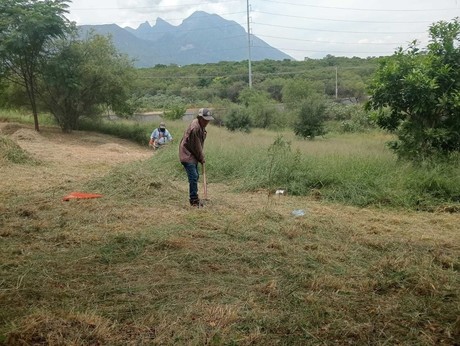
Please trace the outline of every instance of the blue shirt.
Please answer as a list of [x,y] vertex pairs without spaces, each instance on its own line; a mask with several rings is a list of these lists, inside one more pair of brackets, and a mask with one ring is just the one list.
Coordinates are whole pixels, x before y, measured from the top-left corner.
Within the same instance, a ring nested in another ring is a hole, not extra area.
[[159,129],[157,128],[152,132],[151,137],[151,139],[155,141],[156,143],[160,144],[164,144],[172,140],[173,138],[167,129],[166,128],[164,132],[159,131]]

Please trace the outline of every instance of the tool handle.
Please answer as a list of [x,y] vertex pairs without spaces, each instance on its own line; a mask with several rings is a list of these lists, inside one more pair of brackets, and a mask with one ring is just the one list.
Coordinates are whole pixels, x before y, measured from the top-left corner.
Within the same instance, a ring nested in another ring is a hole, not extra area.
[[203,192],[204,196],[203,196],[206,201],[207,197],[207,183],[206,174],[205,163],[202,163],[203,177],[203,187],[204,185],[203,190],[204,188]]

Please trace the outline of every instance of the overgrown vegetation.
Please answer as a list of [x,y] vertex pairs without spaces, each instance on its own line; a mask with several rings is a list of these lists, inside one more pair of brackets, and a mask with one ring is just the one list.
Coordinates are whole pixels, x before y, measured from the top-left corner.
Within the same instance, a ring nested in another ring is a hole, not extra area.
[[[390,344],[454,345],[460,337],[459,302],[460,275],[458,213],[442,208],[434,212],[376,209],[372,191],[384,185],[393,205],[407,194],[406,182],[411,182],[411,188],[438,193],[459,186],[455,166],[420,169],[409,165],[400,165],[383,147],[389,136],[376,132],[368,135],[343,135],[305,142],[287,131],[275,136],[267,130],[254,130],[250,135],[211,126],[206,143],[209,203],[204,209],[188,209],[187,180],[177,158],[177,146],[166,147],[147,160],[116,167],[103,176],[87,175],[87,157],[69,156],[70,152],[48,153],[57,157],[55,165],[29,166],[30,173],[41,174],[56,170],[63,184],[43,181],[39,188],[32,188],[30,179],[13,186],[5,179],[0,180],[1,278],[0,341],[6,344],[18,344],[147,345],[164,344],[213,345]],[[103,193],[100,199],[62,202],[61,197],[73,190]],[[308,197],[292,196],[296,181],[300,188],[316,180],[316,190]],[[330,203],[334,192],[354,205],[368,197],[367,209]],[[279,183],[287,183],[288,196],[267,198],[267,191],[280,187]],[[186,124],[172,121],[167,124],[174,134],[182,131]],[[305,217],[293,217],[292,210],[305,209]],[[69,149],[76,144],[78,133],[74,133]],[[65,162],[81,160],[69,168]],[[419,199],[425,203],[430,200],[421,194]]]
[[0,76],[7,78],[10,82],[20,85],[24,90],[33,113],[35,130],[39,131],[37,99],[39,74],[42,70],[42,64],[46,59],[49,44],[56,38],[63,37],[71,31],[72,26],[65,16],[68,5],[66,0],[42,1],[18,0],[3,0],[0,4]]
[[[3,79],[0,83],[0,104],[23,105],[24,95],[28,95],[34,116],[35,126],[38,131],[38,120],[36,95],[40,95],[45,110],[51,111],[64,132],[76,129],[80,117],[96,117],[104,111],[126,117],[138,110],[161,109],[166,119],[181,119],[187,108],[205,104],[221,112],[218,121],[232,131],[240,130],[248,133],[251,127],[267,129],[292,129],[299,137],[312,139],[327,133],[326,121],[336,122],[335,128],[343,132],[356,132],[367,131],[378,125],[397,134],[399,140],[389,143],[399,157],[419,162],[441,156],[445,159],[460,151],[459,98],[460,24],[457,19],[433,24],[429,29],[431,41],[426,50],[420,50],[414,42],[406,51],[401,48],[391,57],[363,59],[355,58],[339,58],[329,55],[322,59],[299,62],[287,61],[260,61],[254,64],[254,88],[248,88],[244,62],[223,62],[218,64],[194,65],[183,67],[162,65],[134,72],[130,61],[116,52],[109,38],[95,36],[81,40],[67,34],[64,39],[56,40],[75,29],[65,19],[66,1],[31,3],[27,0],[3,3],[5,38],[2,42],[0,73],[11,81],[21,84],[25,89],[17,89]],[[43,24],[40,39],[36,40],[28,25],[21,26],[20,13],[40,12],[39,22]],[[32,73],[23,80],[16,75],[14,66],[22,66],[16,57],[26,57],[31,51],[35,54],[27,69]],[[362,103],[369,97],[367,107],[362,109]],[[377,74],[372,76],[379,62]],[[345,100],[352,106],[343,106]],[[44,24],[47,18],[51,18],[50,23]],[[369,85],[370,96],[365,92]]]
[[41,100],[44,105],[44,109],[49,111],[55,118],[57,122],[64,132],[70,132],[78,128],[78,122],[81,117],[89,117],[96,118],[107,109],[120,115],[133,114],[134,108],[126,101],[131,97],[130,85],[133,78],[134,70],[130,61],[127,57],[119,55],[109,38],[96,35],[91,35],[83,40],[69,39],[58,41],[54,43],[55,53],[49,56],[47,62],[43,66],[41,83]]
[[146,145],[148,144],[151,132],[155,125],[144,124],[144,125],[137,124],[133,124],[125,121],[120,121],[116,122],[99,119],[99,121],[95,121],[92,119],[82,119],[77,126],[79,130],[93,131],[111,135],[115,136],[119,138],[127,139],[137,143],[141,145]]
[[[249,135],[242,133],[227,134],[220,128],[210,127],[206,146],[208,171],[212,173],[212,181],[223,183],[235,181],[239,183],[232,184],[237,191],[256,191],[278,187],[286,188],[290,195],[312,196],[333,202],[349,204],[364,207],[386,207],[433,211],[445,207],[457,208],[460,201],[460,171],[459,158],[452,157],[451,162],[415,166],[410,163],[398,161],[392,154],[385,149],[385,144],[392,137],[378,132],[356,135],[331,135],[327,138],[305,143],[286,130],[276,135],[268,136],[264,133],[254,131]],[[162,163],[160,170],[165,173],[181,175],[181,168],[176,165],[177,153],[173,150],[159,153]],[[273,162],[268,151],[279,139],[283,144],[283,153]]]
[[323,100],[318,98],[311,98],[308,100],[304,100],[297,112],[298,116],[297,120],[294,124],[294,133],[298,136],[312,140],[316,137],[326,134],[325,125],[324,123],[326,119],[325,114],[326,107]]
[[460,151],[460,23],[457,18],[450,22],[442,21],[431,26],[429,31],[430,37],[430,43],[426,50],[419,49],[415,41],[407,50],[401,49],[393,56],[384,60],[381,65],[371,86],[371,99],[367,107],[379,110],[389,109],[389,112],[380,112],[377,121],[381,127],[397,133],[398,141],[391,142],[391,147],[401,157],[416,161],[421,161],[438,156],[448,157],[451,153]]
[[[68,28],[62,17],[67,1],[5,1],[0,6],[0,39],[0,105],[19,108],[40,87],[41,102],[31,99],[33,122],[53,119],[47,114],[37,114],[37,107],[50,111],[62,129],[99,131],[146,145],[154,124],[107,120],[98,115],[115,112],[128,118],[136,106],[139,111],[162,109],[175,141],[146,160],[112,168],[108,174],[95,174],[114,164],[103,160],[91,162],[63,150],[47,154],[60,157],[54,164],[30,165],[37,160],[13,140],[14,124],[0,134],[0,244],[0,344],[160,345],[165,344],[212,345],[390,344],[453,345],[460,339],[460,276],[458,218],[460,207],[460,161],[458,140],[459,22],[439,23],[429,29],[433,39],[426,52],[413,46],[388,58],[339,58],[328,55],[323,60],[254,62],[253,89],[248,88],[245,62],[182,66],[163,66],[135,71],[106,38],[91,37],[86,41],[54,41]],[[187,182],[177,156],[177,144],[187,124],[180,120],[187,107],[197,108],[204,104],[214,107],[217,126],[210,126],[205,147],[210,200],[205,209],[187,209]],[[8,73],[6,54],[33,43],[20,40],[31,36],[30,26],[20,27],[7,16],[17,10],[32,20],[24,5],[42,6],[51,21],[40,18],[42,39],[53,49],[44,52],[42,44],[35,47],[41,62],[25,82],[25,89],[10,83],[4,77],[20,80]],[[101,192],[104,197],[96,200],[62,202],[60,197],[74,190]],[[362,107],[366,88],[380,60],[382,64],[371,88],[373,94],[367,110]],[[418,158],[418,166],[396,158],[384,146],[390,140],[400,157]],[[11,111],[0,116],[4,120],[32,121]],[[442,161],[425,160],[439,152],[449,159]],[[301,208],[305,211],[304,217],[294,217],[292,211]],[[279,187],[287,191],[287,196],[272,196]],[[395,133],[376,131],[375,124]],[[339,96],[334,99],[337,81]]]

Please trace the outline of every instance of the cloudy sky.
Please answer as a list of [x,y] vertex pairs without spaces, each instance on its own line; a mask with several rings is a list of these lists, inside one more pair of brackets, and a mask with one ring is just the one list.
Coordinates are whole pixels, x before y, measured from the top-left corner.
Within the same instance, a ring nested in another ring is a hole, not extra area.
[[[428,28],[432,23],[442,20],[449,21],[456,17],[460,17],[460,0],[249,0],[250,32],[276,48],[301,61],[306,57],[313,58],[321,58],[328,54],[337,56],[360,57],[391,55],[397,47],[405,47],[416,38],[424,48],[428,42]],[[174,25],[178,25],[195,11],[204,11],[234,21],[247,29],[247,0],[87,0],[73,0],[70,5],[68,18],[79,25],[88,24],[108,24],[115,23],[122,27],[128,26],[134,28],[147,21],[154,26],[158,17]]]

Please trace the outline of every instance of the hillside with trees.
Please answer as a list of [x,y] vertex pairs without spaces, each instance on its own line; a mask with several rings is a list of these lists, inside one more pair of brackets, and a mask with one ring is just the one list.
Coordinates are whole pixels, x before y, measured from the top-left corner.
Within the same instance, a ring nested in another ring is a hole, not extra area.
[[[421,48],[415,43],[387,57],[347,58],[331,56],[307,61],[267,60],[252,62],[252,75],[248,76],[248,61],[179,65],[167,64],[140,69],[105,36],[94,33],[82,39],[65,17],[68,0],[1,0],[0,9],[0,345],[457,345],[460,338],[460,230],[460,21],[434,23],[430,28],[430,44]],[[188,108],[211,107],[216,121],[206,128],[206,165],[200,165],[199,193],[204,203],[198,207],[189,206],[189,181],[178,159],[178,146],[187,124],[182,117]],[[139,122],[136,114],[155,111],[161,114],[175,140],[155,151],[148,147],[149,136],[160,121]],[[95,198],[78,199],[82,192]]]
[[136,69],[132,60],[126,55],[119,52],[109,37],[91,33],[81,39],[74,25],[65,19],[67,0],[32,2],[27,0],[2,2],[0,54],[0,106],[12,108],[27,105],[32,109],[35,121],[35,129],[39,129],[37,115],[39,111],[51,113],[62,130],[68,132],[79,128],[79,118],[97,118],[101,115],[116,115],[129,118],[135,113],[162,111],[165,118],[180,119],[188,108],[198,108],[205,105],[213,109],[219,124],[227,127],[230,131],[240,130],[248,132],[253,128],[290,128],[298,137],[312,139],[325,134],[332,129],[344,132],[359,132],[377,126],[397,134],[399,139],[391,144],[400,157],[419,160],[436,156],[447,156],[460,150],[459,127],[459,39],[460,25],[457,18],[450,23],[442,22],[433,24],[429,30],[431,42],[426,49],[418,47],[416,41],[406,49],[401,48],[391,57],[347,58],[328,55],[321,59],[294,61],[289,59],[253,61],[250,70],[247,61],[228,61],[180,66],[175,64],[158,64],[154,67]]

